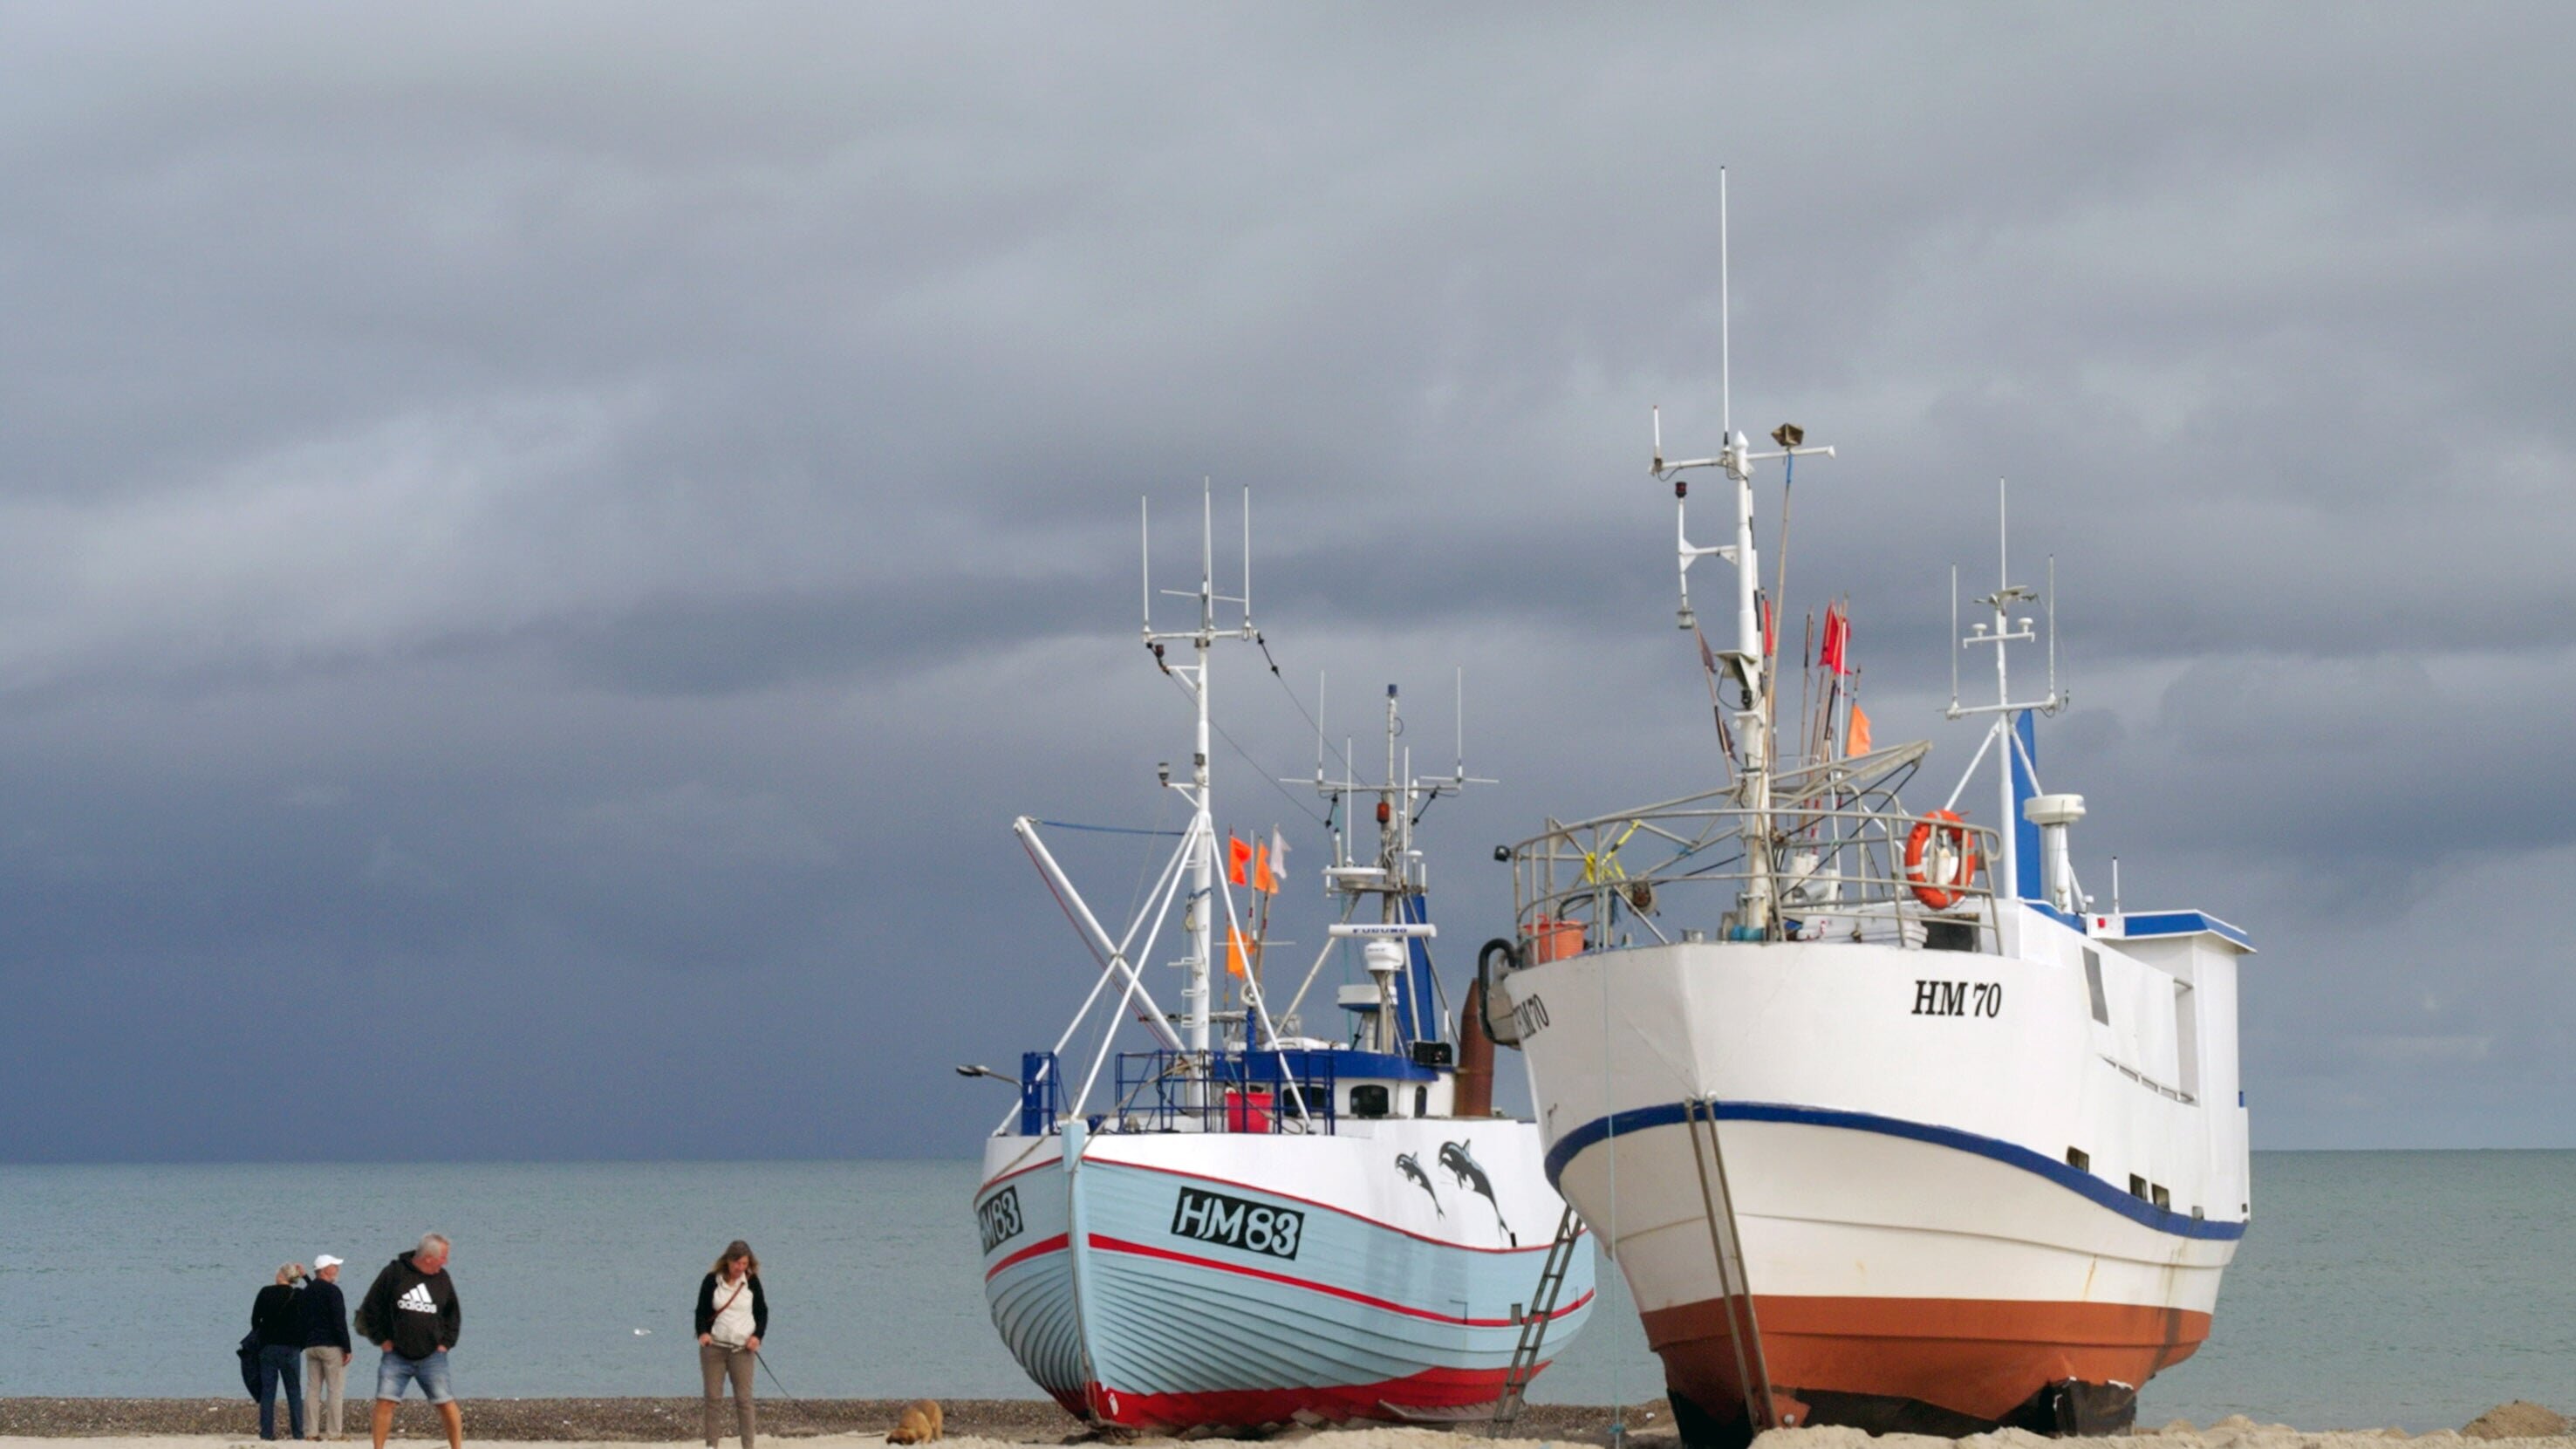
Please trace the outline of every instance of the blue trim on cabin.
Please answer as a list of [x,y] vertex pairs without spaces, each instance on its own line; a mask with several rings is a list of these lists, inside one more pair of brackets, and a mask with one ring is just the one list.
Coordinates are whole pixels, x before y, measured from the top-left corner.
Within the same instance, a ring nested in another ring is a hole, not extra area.
[[2250,951],[2255,949],[2248,933],[2222,920],[2199,911],[2176,911],[2125,915],[2118,918],[2127,937],[2183,935],[2207,932],[2219,935]]
[[1251,1051],[1242,1054],[1247,1080],[1272,1083],[1281,1080],[1280,1064],[1283,1057],[1290,1077],[1311,1076],[1348,1082],[1355,1080],[1397,1080],[1421,1083],[1438,1079],[1437,1070],[1416,1064],[1405,1054],[1375,1052],[1354,1048],[1330,1047]]
[[2015,864],[2015,894],[2026,901],[2044,900],[2040,828],[2026,817],[2023,806],[2039,792],[2035,774],[2036,753],[2034,716],[2032,710],[2020,710],[2014,715],[2011,731],[2016,748],[2009,749],[2007,763],[2012,779],[2012,818],[2007,824],[2013,833]]
[[2042,900],[2026,900],[2022,903],[2032,910],[2071,928],[2080,934],[2090,935],[2089,924],[2086,918],[2065,912]]
[[[2088,1173],[2014,1143],[1955,1129],[1865,1113],[1767,1103],[1718,1102],[1713,1113],[1720,1120],[1792,1123],[1878,1133],[1973,1153],[2039,1175],[2100,1205],[2153,1229],[2185,1238],[2231,1240],[2243,1237],[2247,1224],[2194,1217],[2156,1206]],[[1615,1135],[1687,1122],[1689,1105],[1678,1102],[1630,1109],[1583,1124],[1560,1139],[1547,1153],[1544,1166],[1551,1185],[1558,1185],[1565,1168],[1584,1150]]]

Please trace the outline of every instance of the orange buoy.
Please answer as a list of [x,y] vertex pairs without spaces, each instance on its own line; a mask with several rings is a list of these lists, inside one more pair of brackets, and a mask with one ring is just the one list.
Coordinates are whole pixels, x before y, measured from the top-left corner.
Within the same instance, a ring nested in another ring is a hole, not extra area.
[[1915,897],[1931,910],[1945,910],[1963,900],[1979,866],[1979,859],[1960,815],[1940,808],[1918,821],[1909,836],[1904,855],[1904,871]]

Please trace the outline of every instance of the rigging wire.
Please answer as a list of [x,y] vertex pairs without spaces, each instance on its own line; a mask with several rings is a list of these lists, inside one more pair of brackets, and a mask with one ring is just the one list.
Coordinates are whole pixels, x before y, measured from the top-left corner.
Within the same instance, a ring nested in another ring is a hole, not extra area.
[[[1211,717],[1209,721],[1210,728],[1229,745],[1241,759],[1275,791],[1302,815],[1329,830],[1322,816],[1293,794],[1269,771],[1262,766],[1225,728]],[[1174,677],[1174,686],[1186,693],[1189,687]]]
[[1331,745],[1315,715],[1308,711],[1291,687],[1286,685],[1283,674],[1269,650],[1265,636],[1256,630],[1255,638],[1272,675],[1295,708],[1315,733],[1319,741],[1338,758],[1348,773],[1354,769],[1342,748]]

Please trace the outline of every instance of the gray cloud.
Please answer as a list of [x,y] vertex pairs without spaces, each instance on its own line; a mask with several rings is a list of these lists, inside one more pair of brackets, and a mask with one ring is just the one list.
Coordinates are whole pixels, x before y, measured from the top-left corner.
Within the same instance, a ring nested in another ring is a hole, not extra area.
[[[2569,290],[2551,283],[2576,234],[2564,18],[2547,9],[2188,8],[2123,15],[1433,9],[1391,13],[789,7],[638,18],[619,8],[453,8],[428,15],[289,6],[6,14],[0,226],[0,888],[11,902],[0,1076],[43,1104],[0,1132],[0,1156],[725,1154],[960,1151],[992,1106],[941,1074],[1053,1037],[1082,958],[1006,832],[1012,814],[1150,820],[1150,763],[1185,749],[1180,716],[1133,641],[1135,497],[1154,495],[1160,569],[1180,578],[1197,479],[1256,490],[1257,592],[1286,683],[1333,669],[1333,731],[1369,735],[1368,695],[1403,679],[1421,747],[1446,752],[1450,667],[1467,669],[1471,759],[1507,781],[1431,821],[1444,908],[1472,940],[1509,906],[1487,848],[1536,824],[1713,782],[1704,693],[1671,613],[1666,497],[1645,475],[1649,404],[1681,450],[1718,434],[1715,167],[1733,166],[1737,422],[1797,420],[1842,452],[1798,481],[1790,615],[1848,590],[1881,737],[1935,733],[1940,789],[1966,753],[1943,727],[1947,566],[1991,567],[1993,479],[2012,478],[2018,557],[2057,556],[2076,712],[2046,729],[2050,782],[2091,796],[2080,866],[2253,927],[2246,1065],[2266,1143],[2564,1142],[2568,954],[2520,902],[2562,892],[2576,811],[2554,724],[2574,704]],[[1263,776],[1312,769],[1304,722],[1248,652],[1221,662],[1228,814],[1322,838]],[[408,1072],[444,1081],[400,1143],[367,1139],[343,1105],[263,1094],[280,1054],[368,1099]],[[750,1023],[765,1059],[756,1084],[709,1094],[693,1078],[705,1023]],[[1077,863],[1113,899],[1141,862],[1104,844]],[[435,1046],[388,1053],[386,1024],[427,1016]]]

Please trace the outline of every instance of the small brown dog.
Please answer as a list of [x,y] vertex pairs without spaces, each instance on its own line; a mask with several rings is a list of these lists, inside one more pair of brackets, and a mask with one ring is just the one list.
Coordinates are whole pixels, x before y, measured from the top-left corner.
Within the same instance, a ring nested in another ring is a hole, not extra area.
[[907,1404],[901,1412],[898,1425],[886,1435],[888,1444],[920,1444],[944,1438],[943,1412],[938,1401],[923,1399]]

